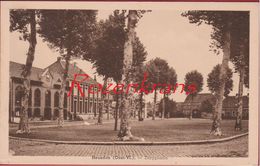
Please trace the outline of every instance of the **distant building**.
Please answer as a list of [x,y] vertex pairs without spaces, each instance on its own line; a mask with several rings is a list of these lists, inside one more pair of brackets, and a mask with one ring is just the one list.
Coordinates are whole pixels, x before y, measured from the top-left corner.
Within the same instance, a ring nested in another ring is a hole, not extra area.
[[[223,118],[229,118],[227,119],[234,118],[236,117],[236,115],[238,107],[237,102],[238,104],[238,98],[235,96],[230,96],[226,97],[223,101],[223,111],[224,113]],[[249,115],[249,100],[248,96],[243,96],[243,107],[242,116],[244,119],[248,119]]]
[[213,105],[214,107],[216,100],[215,96],[209,93],[200,93],[202,94],[197,94],[196,96],[192,98],[191,96],[187,96],[183,104],[182,103],[182,108],[184,116],[188,117],[192,110],[193,117],[200,116],[201,112],[200,110],[202,103],[207,101]]
[[174,117],[183,117],[184,115],[183,110],[183,106],[184,102],[176,102],[176,112],[174,112]]
[[145,116],[143,117],[147,118],[152,116],[153,108],[153,103],[149,102],[148,102],[146,103],[145,104]]
[[[197,94],[192,100],[191,96],[187,96],[184,102],[182,103],[177,104],[177,110],[182,110],[183,114],[187,117],[189,116],[191,111],[192,111],[193,115],[193,117],[201,117],[202,113],[201,106],[206,103],[211,105],[213,112],[216,101],[216,100],[215,96],[209,93],[200,93],[202,94]],[[223,101],[222,118],[232,119],[236,117],[238,98],[235,96],[227,96]],[[249,105],[249,100],[248,96],[243,96],[243,117],[244,119],[248,119]],[[213,117],[211,113],[207,113],[208,117],[207,115],[207,118]],[[206,115],[206,113],[203,113],[203,115]]]
[[176,111],[178,112],[182,112],[183,110],[183,103],[185,102],[176,102],[176,107],[177,107]]
[[[35,67],[32,67],[31,72],[31,96],[29,102],[29,107],[28,116],[31,118],[39,118],[43,120],[52,120],[57,118],[59,114],[58,110],[59,104],[59,89],[60,89],[65,67],[65,62],[58,58],[56,62],[43,69]],[[71,83],[74,78],[74,74],[86,74],[79,68],[74,64],[70,64],[68,72],[68,79],[67,83],[66,92],[64,96],[64,119],[72,119],[74,115],[87,115],[91,118],[97,115],[100,108],[101,102],[101,91],[94,94],[88,94],[88,88],[90,84],[97,84],[98,82],[91,78],[89,78],[80,85],[85,95],[84,97],[81,97],[79,92],[77,86],[73,87],[72,95],[68,97],[67,95],[70,89]],[[21,75],[23,65],[15,62],[10,62],[10,94],[9,92],[10,97],[9,104],[10,121],[14,121],[14,118],[20,116],[21,104],[22,80]],[[113,98],[109,93],[106,97],[106,100],[112,102]]]

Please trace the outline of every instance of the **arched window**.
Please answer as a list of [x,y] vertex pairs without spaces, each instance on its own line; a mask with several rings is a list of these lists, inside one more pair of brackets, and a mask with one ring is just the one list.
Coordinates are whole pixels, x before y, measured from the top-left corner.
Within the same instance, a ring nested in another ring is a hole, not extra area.
[[55,92],[54,97],[54,107],[59,107],[59,93],[57,92]]
[[79,108],[80,113],[82,113],[82,105],[83,103],[81,99],[79,103],[79,105],[80,103]]
[[84,109],[85,113],[88,113],[88,103],[86,99],[85,100],[85,111]]
[[23,88],[21,86],[17,86],[15,89],[15,116],[20,116],[21,106],[21,101],[23,93]]
[[17,86],[15,90],[15,106],[19,106],[20,108],[21,104],[21,100],[23,93],[23,88],[21,86]]
[[28,112],[28,117],[32,117],[32,110],[31,105],[32,107],[32,91],[30,88],[29,94],[28,107],[29,105]]
[[41,92],[38,87],[34,92],[34,106],[36,107],[40,107],[41,105]]
[[50,120],[52,115],[51,114],[51,93],[48,89],[45,93],[45,102],[44,115],[44,119],[46,119]]
[[50,107],[51,105],[51,93],[48,89],[45,93],[45,107]]

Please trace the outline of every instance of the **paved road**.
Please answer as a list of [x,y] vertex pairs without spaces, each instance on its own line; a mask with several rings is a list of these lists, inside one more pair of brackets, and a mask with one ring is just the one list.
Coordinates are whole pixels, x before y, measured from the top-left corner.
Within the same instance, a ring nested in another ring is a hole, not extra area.
[[144,157],[146,156],[159,158],[176,157],[247,157],[248,153],[248,137],[247,136],[234,140],[232,140],[227,142],[210,144],[194,145],[176,145],[168,146],[170,145],[162,146],[148,146],[126,145],[69,145],[61,144],[41,143],[37,142],[16,140],[10,139],[10,148],[16,155],[29,156],[97,156],[112,156],[125,157],[128,155],[136,157]]

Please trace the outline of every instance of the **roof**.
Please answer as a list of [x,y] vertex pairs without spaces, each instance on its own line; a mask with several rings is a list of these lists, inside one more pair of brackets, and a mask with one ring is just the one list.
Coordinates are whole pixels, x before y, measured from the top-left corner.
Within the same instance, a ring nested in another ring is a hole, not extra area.
[[[237,104],[238,100],[237,96],[230,96],[226,97],[223,101],[223,105],[233,105]],[[244,105],[248,105],[249,98],[247,97],[249,96],[243,96],[243,105],[246,104]]]
[[[44,69],[44,70],[49,69],[50,73],[55,76],[55,74],[59,74],[60,76],[64,73],[65,67],[65,62],[66,61],[58,60],[56,61]],[[77,74],[88,74],[83,71],[83,70],[78,67],[76,66],[78,65],[72,64],[70,62],[69,66],[68,75],[68,79],[72,80],[74,79],[74,75]],[[89,84],[97,84],[98,82],[93,79],[94,78],[89,77],[85,82]],[[82,77],[75,78],[77,79],[75,80],[79,81],[83,79]]]
[[[61,60],[58,60],[56,61],[47,67],[43,69],[35,67],[32,67],[31,72],[31,77],[30,75],[31,80],[37,81],[41,81],[41,77],[44,73],[49,72],[55,80],[61,77],[64,72],[65,68],[65,62]],[[10,77],[22,78],[21,75],[23,68],[24,64],[21,64],[16,62],[10,61]],[[68,75],[68,79],[73,80],[75,74],[86,74],[84,71],[75,65],[74,64],[70,64],[69,66]],[[97,84],[98,82],[93,79],[90,76],[85,82],[85,83],[90,84]],[[75,80],[79,81],[84,78],[80,77],[79,77]]]
[[187,96],[184,102],[191,102],[191,101],[193,102],[200,103],[206,100],[215,100],[215,96],[213,94],[209,93],[200,93],[202,94],[197,94],[194,98],[193,96],[193,100],[191,95],[189,95]]
[[[10,77],[22,78],[21,74],[23,70],[24,65],[16,62],[10,61],[9,71],[10,73]],[[34,67],[32,67],[31,70],[31,74],[30,79],[36,81],[40,81],[40,77],[44,70],[40,68]]]

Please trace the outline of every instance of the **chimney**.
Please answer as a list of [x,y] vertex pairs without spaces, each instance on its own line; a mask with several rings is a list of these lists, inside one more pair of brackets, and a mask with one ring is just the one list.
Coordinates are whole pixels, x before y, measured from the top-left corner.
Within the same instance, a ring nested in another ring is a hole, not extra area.
[[57,57],[57,60],[58,62],[61,61],[61,57]]

